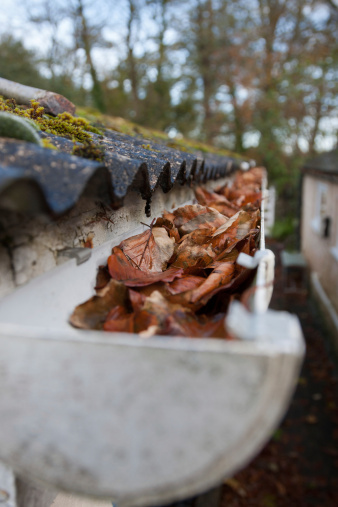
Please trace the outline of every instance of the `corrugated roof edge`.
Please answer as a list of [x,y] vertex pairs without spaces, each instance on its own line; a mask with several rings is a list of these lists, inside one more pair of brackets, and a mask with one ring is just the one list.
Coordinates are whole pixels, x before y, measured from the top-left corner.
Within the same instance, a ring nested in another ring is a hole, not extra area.
[[[44,211],[53,216],[59,216],[73,207],[89,185],[92,179],[96,177],[96,189],[104,187],[104,192],[109,192],[113,206],[117,208],[123,206],[123,200],[129,190],[137,190],[146,201],[146,212],[148,211],[153,192],[160,186],[165,193],[169,191],[175,183],[183,184],[204,183],[209,180],[214,180],[231,174],[240,167],[240,161],[233,158],[213,155],[201,157],[163,146],[159,152],[152,146],[150,150],[139,146],[139,140],[132,142],[128,135],[110,134],[101,140],[105,150],[105,162],[98,162],[70,155],[69,150],[73,145],[72,141],[59,137],[55,139],[62,151],[51,150],[34,144],[6,138],[0,138],[0,208],[14,208],[9,202],[14,195],[21,200],[26,188],[34,193],[35,197],[26,200],[26,210],[33,212]],[[18,208],[24,204],[20,201]]]

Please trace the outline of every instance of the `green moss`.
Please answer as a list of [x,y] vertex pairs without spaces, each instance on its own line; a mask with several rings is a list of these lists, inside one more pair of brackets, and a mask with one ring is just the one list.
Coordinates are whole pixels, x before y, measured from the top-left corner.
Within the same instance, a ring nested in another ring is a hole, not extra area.
[[91,141],[89,141],[84,144],[76,145],[75,145],[73,149],[72,154],[80,157],[98,161],[103,161],[104,157],[104,151],[102,147],[98,145]]
[[[0,96],[0,111],[4,111],[18,117],[22,117],[37,129],[52,134],[70,139],[77,143],[81,143],[82,146],[76,145],[73,150],[74,155],[101,161],[103,158],[103,150],[92,140],[91,132],[102,136],[102,132],[96,125],[122,133],[131,136],[139,136],[152,142],[158,142],[181,151],[191,153],[201,152],[243,159],[243,157],[227,150],[221,149],[196,141],[190,140],[185,138],[175,139],[170,138],[166,133],[137,125],[130,121],[102,114],[92,108],[82,108],[77,110],[81,117],[75,117],[67,113],[62,113],[55,117],[45,114],[44,109],[37,101],[31,100],[31,107],[18,106],[14,99],[4,99]],[[151,147],[151,144],[143,144],[143,148],[156,152],[160,151]],[[51,149],[53,145],[51,143],[45,146]]]
[[0,96],[0,111],[4,111],[12,114],[32,121],[37,128],[45,132],[70,139],[76,142],[85,143],[91,141],[90,131],[101,135],[101,131],[91,125],[89,121],[84,118],[79,117],[75,117],[66,112],[60,114],[55,117],[53,117],[44,113],[44,109],[36,100],[31,100],[31,107],[18,106],[13,98],[5,100]]
[[160,152],[160,150],[155,150],[157,149],[152,148],[150,144],[142,144],[142,146],[141,144],[142,148],[150,151],[156,152]]
[[182,151],[192,153],[201,152],[236,158],[243,160],[245,157],[224,149],[220,148],[197,141],[184,138],[178,138],[172,139],[164,132],[144,127],[122,118],[101,114],[92,108],[82,108],[77,111],[91,122],[97,122],[101,124],[106,128],[113,130],[120,133],[132,136],[139,136],[151,141],[162,143],[169,147]]
[[57,147],[52,144],[50,140],[45,138],[41,140],[42,146],[45,148],[52,149],[58,151]]

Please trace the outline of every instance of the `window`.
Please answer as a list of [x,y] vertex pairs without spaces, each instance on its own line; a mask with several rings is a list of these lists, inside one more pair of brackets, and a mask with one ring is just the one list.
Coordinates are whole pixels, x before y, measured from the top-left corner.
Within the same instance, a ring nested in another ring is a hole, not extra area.
[[336,260],[338,261],[338,200],[336,200],[336,211],[334,221],[335,219],[335,223],[333,223],[333,230],[334,238],[335,242],[333,247],[331,249],[331,253]]
[[322,235],[323,231],[323,225],[325,217],[327,217],[328,192],[328,185],[323,183],[318,183],[317,186],[316,198],[315,207],[315,214],[313,219],[311,223],[312,229],[318,234]]

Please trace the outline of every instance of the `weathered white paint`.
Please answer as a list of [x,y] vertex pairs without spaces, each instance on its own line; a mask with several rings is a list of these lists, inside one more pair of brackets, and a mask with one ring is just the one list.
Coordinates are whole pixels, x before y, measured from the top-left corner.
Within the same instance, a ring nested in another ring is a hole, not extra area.
[[313,272],[311,274],[311,281],[312,287],[319,298],[327,313],[329,317],[332,324],[336,346],[338,349],[338,314],[332,304],[321,284],[317,273]]
[[[242,341],[231,342],[209,339],[186,339],[159,337],[145,339],[132,335],[80,331],[69,327],[67,320],[74,307],[92,294],[98,265],[105,262],[113,243],[118,243],[126,236],[139,231],[140,214],[132,218],[129,210],[120,210],[121,222],[115,221],[114,241],[108,241],[106,223],[102,241],[93,251],[89,260],[78,266],[73,259],[32,280],[2,300],[0,306],[0,340],[2,352],[0,356],[0,414],[2,429],[0,436],[0,457],[17,472],[30,480],[43,482],[66,491],[116,500],[120,507],[153,505],[172,501],[201,492],[213,486],[245,464],[264,444],[284,413],[294,386],[304,351],[301,332],[296,319],[290,316],[275,319],[271,312],[256,314],[253,321],[244,311],[238,319],[236,304],[231,311],[232,327]],[[62,496],[58,507],[69,507],[70,498]],[[63,234],[67,235],[67,227],[59,227]],[[23,507],[39,507],[33,503]],[[56,246],[60,237],[55,234]]]
[[[83,497],[80,497],[76,495],[60,493],[53,502],[50,507],[112,507],[112,502],[109,500],[95,500]],[[50,506],[45,506],[48,507]]]
[[[61,253],[66,248],[82,247],[88,238],[92,238],[92,243],[94,248],[108,241],[113,241],[116,237],[143,222],[150,223],[152,218],[160,216],[164,209],[170,210],[194,199],[193,189],[187,185],[183,186],[176,184],[170,192],[165,194],[160,188],[155,191],[152,200],[150,219],[145,216],[145,202],[138,193],[132,192],[128,193],[123,207],[115,211],[108,209],[109,202],[103,199],[102,203],[107,207],[107,216],[110,221],[105,220],[102,216],[102,208],[96,195],[92,196],[85,195],[81,197],[76,206],[66,214],[56,220],[52,220],[44,215],[34,216],[5,211],[0,212],[0,239],[6,244],[7,248],[0,245],[0,298],[10,293],[17,287],[40,275],[49,271],[69,259]],[[208,182],[208,187],[212,188],[224,183],[229,179]]]
[[[271,314],[255,315],[255,324],[246,322],[242,314],[232,326],[242,338],[247,339],[239,325],[251,330],[252,343],[164,338],[142,340],[138,337],[79,331],[68,326],[67,319],[74,306],[91,295],[98,264],[104,262],[111,248],[111,242],[95,249],[87,262],[76,267],[75,259],[34,280],[3,300],[0,309],[2,355],[0,359],[1,382],[0,413],[6,430],[4,443],[0,438],[1,457],[24,475],[41,479],[62,489],[115,498],[120,505],[146,505],[152,502],[169,501],[205,490],[233,472],[253,455],[267,439],[284,411],[294,384],[303,350],[301,334],[292,317],[286,318],[281,328],[272,325]],[[25,326],[17,326],[18,309]]]
[[276,191],[275,187],[271,186],[266,194],[264,202],[265,216],[265,222],[266,236],[270,236],[275,222],[275,211],[276,195]]
[[[317,177],[305,175],[303,179],[302,198],[302,228],[301,232],[302,246],[302,251],[306,259],[311,270],[317,273],[320,282],[337,313],[338,311],[338,261],[333,252],[335,248],[338,248],[338,184],[330,183]],[[326,204],[326,215],[331,217],[331,234],[329,238],[325,238],[321,237],[321,228],[314,227],[312,223],[316,223],[317,213],[317,198],[322,184],[325,184],[327,189]]]
[[17,507],[16,498],[15,480],[15,476],[12,470],[7,466],[0,461],[0,505],[4,507]]
[[[285,409],[297,375],[302,351],[301,336],[284,329],[268,341],[230,343],[217,340],[197,340],[156,338],[147,340],[121,335],[104,336],[96,332],[82,333],[76,338],[73,334],[3,325],[1,338],[2,352],[0,360],[1,382],[1,403],[0,408],[3,431],[0,437],[1,458],[25,476],[43,480],[63,489],[113,498],[120,505],[146,505],[151,502],[171,500],[205,490],[242,466],[264,443]],[[277,338],[283,334],[283,343]]]

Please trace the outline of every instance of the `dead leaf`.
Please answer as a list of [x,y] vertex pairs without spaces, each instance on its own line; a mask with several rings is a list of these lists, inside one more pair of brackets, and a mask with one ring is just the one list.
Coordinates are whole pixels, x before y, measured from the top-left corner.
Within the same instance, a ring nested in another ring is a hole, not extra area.
[[97,273],[95,289],[97,291],[105,287],[111,278],[111,277],[107,268],[107,266],[100,265],[98,269],[98,273]]
[[170,268],[163,272],[154,273],[142,271],[133,267],[125,255],[119,247],[114,247],[112,254],[108,259],[108,266],[109,272],[112,278],[119,281],[123,281],[126,286],[131,287],[140,287],[153,284],[159,281],[171,282],[172,281],[183,273],[183,269]]
[[237,480],[233,478],[228,478],[224,480],[224,484],[228,486],[241,497],[246,497],[246,493],[244,488],[241,483]]
[[72,325],[78,328],[85,329],[102,329],[107,316],[111,309],[117,306],[125,307],[128,302],[128,294],[127,289],[124,284],[114,280],[110,280],[108,284],[102,289],[100,295],[94,296],[84,303],[77,306],[74,311],[69,320]]
[[175,210],[169,214],[165,214],[164,217],[169,219],[179,231],[181,237],[198,229],[208,229],[215,230],[225,223],[227,219],[217,211],[207,207],[203,206],[197,205],[186,205]]
[[108,320],[104,323],[103,328],[106,331],[114,332],[118,332],[133,333],[134,331],[134,314],[127,314],[124,316],[120,317],[112,318]]
[[129,293],[129,297],[133,311],[135,312],[139,310],[143,307],[146,297],[145,295],[141,293],[130,288],[128,289]]
[[199,203],[200,204],[215,209],[225,216],[230,217],[237,213],[240,208],[226,198],[225,196],[215,192],[210,192],[203,187],[198,187],[195,191],[195,195]]
[[216,268],[212,272],[204,282],[197,288],[192,291],[190,298],[190,302],[195,302],[199,300],[220,287],[229,284],[233,276],[235,269],[233,263],[229,262],[223,262]]
[[173,221],[174,219],[174,215],[172,215],[172,220],[167,219],[163,217],[158,217],[155,223],[155,227],[163,227],[168,233],[170,238],[174,238],[175,242],[177,242],[180,240],[180,236],[178,230],[174,225]]
[[133,236],[121,242],[119,246],[127,258],[133,266],[147,272],[162,272],[162,264],[163,264],[159,250],[152,232],[152,228],[150,228],[141,234]]
[[251,244],[251,232],[240,240],[231,243],[230,246],[223,250],[219,255],[215,257],[214,262],[208,268],[213,268],[217,266],[219,261],[224,262],[235,262],[239,254],[243,251],[248,254],[252,255],[251,248],[250,250]]
[[142,335],[148,337],[155,334],[177,336],[186,336],[195,337],[212,336],[219,327],[221,323],[222,316],[218,316],[213,319],[198,318],[191,310],[180,305],[171,303],[165,298],[158,291],[154,291],[146,300],[142,311],[135,315],[135,330],[142,333]]
[[96,284],[97,295],[75,309],[70,320],[74,326],[118,332],[135,332],[144,338],[156,335],[203,337],[209,336],[231,339],[223,323],[230,300],[241,298],[245,305],[253,289],[247,289],[255,273],[234,263],[241,252],[252,256],[258,247],[260,214],[258,208],[261,195],[261,169],[237,174],[232,183],[212,192],[202,188],[196,189],[196,196],[200,204],[183,206],[154,220],[145,232],[122,241],[120,245],[114,248],[108,259],[108,267],[100,266]]
[[161,227],[153,227],[152,232],[158,251],[159,260],[161,264],[161,269],[165,270],[169,261],[173,255],[175,247],[175,237],[169,237],[168,233],[165,228]]
[[217,229],[213,235],[213,238],[211,243],[213,248],[218,255],[225,249],[236,243],[247,235],[256,227],[259,217],[259,210],[252,213],[249,213],[241,210],[227,221],[224,225]]
[[181,294],[181,293],[195,289],[199,286],[205,281],[205,278],[199,276],[189,275],[183,275],[182,277],[175,280],[168,285],[168,290],[172,295]]
[[219,202],[210,202],[208,205],[209,208],[212,208],[216,210],[223,215],[227,217],[231,217],[236,214],[239,209],[240,209],[238,206],[232,207],[226,204]]

